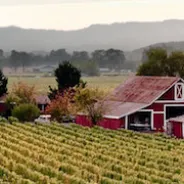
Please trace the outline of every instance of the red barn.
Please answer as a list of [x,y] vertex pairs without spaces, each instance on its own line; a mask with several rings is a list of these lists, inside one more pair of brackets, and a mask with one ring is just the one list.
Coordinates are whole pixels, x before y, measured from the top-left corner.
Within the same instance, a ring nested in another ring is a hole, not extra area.
[[[103,120],[97,124],[105,128],[113,129],[117,129],[122,128],[136,130],[161,131],[166,130],[167,124],[168,119],[179,116],[184,114],[184,80],[178,77],[152,77],[140,76],[136,76],[130,78],[124,83],[115,89],[112,94],[111,93],[105,102],[105,106],[108,107],[103,119]],[[91,123],[85,115],[77,115],[76,119],[76,123],[86,126],[91,126]]]

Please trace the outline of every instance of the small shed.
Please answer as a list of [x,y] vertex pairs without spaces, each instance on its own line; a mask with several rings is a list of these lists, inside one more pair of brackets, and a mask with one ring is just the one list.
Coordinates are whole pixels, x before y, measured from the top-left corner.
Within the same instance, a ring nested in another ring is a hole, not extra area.
[[167,128],[168,134],[172,135],[178,138],[184,138],[184,115],[181,116],[180,116],[173,118],[169,119],[168,123],[168,127]]

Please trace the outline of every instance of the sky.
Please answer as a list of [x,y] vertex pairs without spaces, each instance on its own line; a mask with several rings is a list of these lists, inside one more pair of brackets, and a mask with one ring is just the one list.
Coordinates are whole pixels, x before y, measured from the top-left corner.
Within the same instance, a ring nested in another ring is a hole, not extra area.
[[184,5],[184,0],[0,0],[0,27],[9,26],[18,26],[24,28],[48,29],[65,30],[74,30],[83,28],[89,26],[93,24],[110,24],[116,22],[139,21],[159,21],[169,19],[184,19],[184,13],[183,9]]

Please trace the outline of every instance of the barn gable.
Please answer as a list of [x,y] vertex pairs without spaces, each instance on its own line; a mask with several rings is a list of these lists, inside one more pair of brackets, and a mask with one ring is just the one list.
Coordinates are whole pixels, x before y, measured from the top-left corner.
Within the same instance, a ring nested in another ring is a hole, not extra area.
[[165,101],[171,100],[169,101],[174,100],[172,101],[184,100],[184,81],[181,79],[179,80],[166,91],[158,100],[164,100],[162,101],[167,100]]

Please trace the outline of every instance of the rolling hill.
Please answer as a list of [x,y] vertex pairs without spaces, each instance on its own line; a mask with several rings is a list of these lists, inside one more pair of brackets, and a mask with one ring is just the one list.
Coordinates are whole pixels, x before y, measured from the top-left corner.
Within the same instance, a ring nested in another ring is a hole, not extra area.
[[108,25],[93,25],[87,28],[82,29],[78,30],[68,31],[44,30],[28,29],[24,29],[16,27],[8,27],[0,28],[0,48],[9,51],[13,49],[26,51],[41,50],[49,51],[49,50],[61,48],[65,48],[71,51],[76,50],[84,50],[91,51],[97,49],[117,48],[126,51],[130,51],[156,43],[171,42],[176,41],[174,42],[184,41],[184,20],[167,20],[160,22],[138,22],[116,23]]

